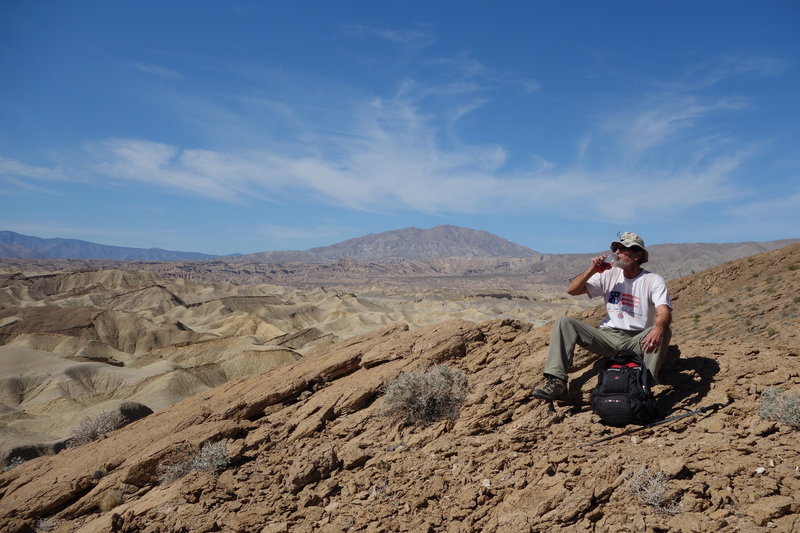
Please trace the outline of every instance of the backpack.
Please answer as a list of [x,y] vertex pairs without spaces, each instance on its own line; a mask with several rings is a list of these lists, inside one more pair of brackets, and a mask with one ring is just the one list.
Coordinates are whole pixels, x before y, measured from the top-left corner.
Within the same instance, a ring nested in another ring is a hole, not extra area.
[[658,417],[654,396],[650,388],[650,375],[641,357],[631,350],[622,350],[613,357],[602,362],[597,385],[592,392],[591,403],[593,412],[599,416],[604,424],[615,426],[622,426],[634,423],[645,423]]

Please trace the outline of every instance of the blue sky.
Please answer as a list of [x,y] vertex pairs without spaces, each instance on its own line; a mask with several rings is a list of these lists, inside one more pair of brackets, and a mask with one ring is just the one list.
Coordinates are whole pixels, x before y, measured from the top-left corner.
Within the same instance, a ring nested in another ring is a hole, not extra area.
[[676,242],[727,242],[800,238],[800,2],[628,2],[345,1],[305,2],[193,1],[75,2],[4,0],[0,12],[0,228],[42,237],[74,238],[115,245],[228,254],[322,246],[371,233],[444,224],[481,229],[545,253],[586,252],[603,249],[618,231],[637,230],[649,244]]

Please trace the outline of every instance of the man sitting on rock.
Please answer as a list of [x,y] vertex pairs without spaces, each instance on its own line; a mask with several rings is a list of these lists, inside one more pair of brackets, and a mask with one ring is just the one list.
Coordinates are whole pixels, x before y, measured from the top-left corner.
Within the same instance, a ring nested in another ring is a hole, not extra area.
[[571,365],[575,344],[579,345],[600,356],[611,357],[624,348],[639,353],[656,383],[662,358],[666,352],[671,334],[669,327],[672,315],[672,307],[664,278],[642,268],[649,256],[641,236],[627,231],[610,244],[614,259],[612,264],[607,263],[603,255],[592,259],[591,266],[572,280],[566,289],[569,295],[588,294],[589,298],[603,295],[608,315],[597,329],[572,318],[562,317],[556,322],[552,334],[547,361],[544,368],[545,383],[531,393],[535,399],[554,400],[563,396],[567,387],[567,370]]

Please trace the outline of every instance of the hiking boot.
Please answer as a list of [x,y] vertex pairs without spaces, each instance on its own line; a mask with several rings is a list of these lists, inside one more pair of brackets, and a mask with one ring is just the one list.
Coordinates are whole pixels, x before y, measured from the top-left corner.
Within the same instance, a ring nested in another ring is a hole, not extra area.
[[546,382],[541,388],[536,389],[531,393],[534,398],[545,400],[555,400],[560,398],[567,389],[567,381],[557,377],[545,374]]

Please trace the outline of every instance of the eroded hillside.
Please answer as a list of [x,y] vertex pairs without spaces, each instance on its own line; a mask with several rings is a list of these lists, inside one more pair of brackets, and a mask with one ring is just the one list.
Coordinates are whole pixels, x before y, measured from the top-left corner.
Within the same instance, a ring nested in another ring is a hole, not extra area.
[[367,297],[321,288],[301,290],[271,285],[235,285],[228,283],[193,283],[182,280],[168,280],[150,272],[109,270],[50,274],[10,274],[0,278],[0,462],[57,450],[84,418],[118,410],[130,401],[155,411],[227,381],[296,361],[312,347],[325,345],[395,323],[418,326],[456,317],[477,321],[500,316],[512,316],[540,323],[577,305],[573,302],[544,295],[514,298],[509,294],[464,295],[449,291],[400,292],[366,288]]
[[[312,350],[300,361],[211,389],[122,428],[91,444],[27,462],[0,476],[0,526],[9,531],[31,530],[38,524],[54,531],[618,531],[795,531],[800,528],[800,454],[795,427],[759,417],[763,391],[776,387],[800,393],[800,350],[794,334],[800,322],[785,304],[797,304],[789,291],[773,302],[775,280],[787,291],[798,286],[800,247],[790,247],[673,282],[676,316],[672,354],[680,354],[662,374],[663,384],[656,389],[661,409],[676,414],[720,402],[724,407],[592,446],[581,445],[618,432],[600,425],[586,406],[595,371],[581,352],[571,373],[572,402],[554,404],[529,400],[530,389],[539,379],[550,330],[510,319],[482,322],[450,321],[416,330],[394,327]],[[424,369],[438,362],[466,372],[471,390],[458,418],[421,428],[381,417],[381,390],[401,372]],[[223,444],[232,463],[220,475],[195,471],[170,483],[159,483],[159,466],[198,451],[208,441]],[[646,505],[624,490],[626,475],[640,468],[664,472],[669,498],[680,505],[672,515]],[[723,303],[766,302],[749,318],[731,314]],[[780,324],[786,333],[757,330],[763,324]]]

